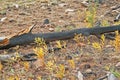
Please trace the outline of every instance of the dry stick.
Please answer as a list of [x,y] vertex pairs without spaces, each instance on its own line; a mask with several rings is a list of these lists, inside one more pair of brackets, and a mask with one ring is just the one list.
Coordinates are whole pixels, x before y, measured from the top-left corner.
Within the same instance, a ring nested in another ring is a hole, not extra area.
[[[101,22],[101,20],[103,20],[104,17],[108,14],[114,11],[115,11],[120,8],[120,4],[116,5],[116,6],[111,7],[111,9],[105,12],[103,15],[100,16],[98,20],[99,22]],[[111,33],[110,34],[105,34],[105,36],[108,39],[114,40],[115,39],[115,36],[113,36],[113,35],[115,35],[114,33],[111,34]],[[114,21],[118,21],[120,17],[120,12],[119,15],[114,19]],[[98,26],[101,27],[98,25]],[[111,36],[112,35],[112,36]]]
[[[18,60],[27,61],[33,61],[37,60],[37,55],[34,53],[26,53],[28,54],[20,53],[13,53],[11,54],[1,54],[0,57],[0,61],[3,62],[13,62]],[[60,50],[62,48],[52,48],[54,49],[49,48],[48,51],[49,52]],[[61,47],[64,48],[64,46]]]
[[102,15],[100,16],[100,20],[102,18],[113,11],[120,8],[120,4],[117,5],[113,7],[108,11],[107,11]]
[[7,49],[14,46],[18,45],[22,45],[32,43],[34,42],[35,38],[39,37],[42,38],[47,42],[58,40],[64,40],[72,38],[77,34],[81,34],[86,36],[93,35],[98,35],[110,32],[115,32],[113,31],[119,30],[120,32],[120,25],[116,25],[116,26],[100,27],[90,28],[84,28],[76,29],[64,32],[60,32],[46,33],[41,33],[35,34],[29,33],[25,33],[21,35],[15,36],[9,39],[9,43],[5,45],[1,45],[0,48],[1,49]]
[[118,22],[120,19],[120,13],[115,17],[114,22]]
[[96,80],[103,80],[107,78],[109,76],[106,75],[104,76],[103,76]]
[[26,54],[22,53],[14,53],[12,54],[1,54],[0,57],[0,61],[3,62],[11,62],[19,60],[26,61],[33,61],[37,60],[37,55],[34,53],[30,53]]
[[[25,61],[33,61],[37,60],[37,54],[33,53],[26,53],[28,54],[22,53],[13,53],[11,54],[1,54],[0,57],[0,61],[3,62],[13,62],[18,60]],[[53,51],[57,51],[61,49],[62,48],[58,48],[56,47],[52,49],[50,48],[48,48],[48,51],[49,53]],[[64,48],[64,46],[61,47]]]

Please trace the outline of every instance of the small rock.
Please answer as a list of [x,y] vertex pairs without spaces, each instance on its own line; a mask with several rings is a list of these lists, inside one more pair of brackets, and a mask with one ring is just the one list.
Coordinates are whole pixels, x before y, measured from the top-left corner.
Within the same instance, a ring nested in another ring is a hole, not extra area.
[[54,31],[54,28],[49,28],[49,31]]
[[104,47],[109,48],[113,47],[111,46],[113,45],[107,45]]
[[62,3],[57,5],[60,7],[63,7],[67,5],[66,3]]
[[45,19],[43,23],[44,24],[49,24],[49,22],[50,24],[49,19]]
[[107,80],[120,80],[114,75],[115,74],[109,73],[107,74],[108,78]]
[[70,12],[74,12],[76,10],[72,9],[66,9],[65,12],[66,13]]
[[17,4],[13,4],[15,7],[16,8],[18,9],[19,7],[19,5]]
[[81,4],[86,7],[90,6],[88,5],[90,4],[86,1],[82,1]]
[[119,62],[114,66],[119,67],[120,67],[120,62]]
[[46,6],[41,6],[41,9],[46,9]]
[[92,70],[90,69],[88,69],[85,71],[87,74],[92,73]]
[[0,19],[1,23],[2,22],[8,18],[6,17],[4,17]]
[[7,38],[5,37],[0,37],[0,42],[1,42],[5,39]]
[[77,74],[78,80],[83,80],[83,75],[79,70],[78,72],[78,76]]
[[62,20],[58,20],[58,22],[62,23],[63,22],[64,23],[66,21]]

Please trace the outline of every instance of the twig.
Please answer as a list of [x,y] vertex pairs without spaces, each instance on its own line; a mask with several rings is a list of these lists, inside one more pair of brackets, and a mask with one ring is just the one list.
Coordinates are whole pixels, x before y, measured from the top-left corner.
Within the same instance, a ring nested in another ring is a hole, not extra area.
[[102,15],[99,17],[102,18],[113,11],[115,11],[115,10],[120,8],[120,4],[117,5],[112,7],[111,8],[111,9],[107,11]]
[[34,22],[36,23],[32,25],[28,30],[30,33],[35,26],[36,26],[37,22]]
[[120,13],[116,16],[114,21],[117,22],[119,21],[120,17]]
[[103,80],[107,78],[109,76],[106,75],[104,76],[103,76],[96,80]]
[[33,53],[24,54],[20,53],[14,53],[12,54],[1,54],[0,57],[0,61],[3,62],[9,62],[13,61],[11,62],[15,61],[19,60],[19,59],[23,61],[33,61],[38,59],[36,57],[37,55]]

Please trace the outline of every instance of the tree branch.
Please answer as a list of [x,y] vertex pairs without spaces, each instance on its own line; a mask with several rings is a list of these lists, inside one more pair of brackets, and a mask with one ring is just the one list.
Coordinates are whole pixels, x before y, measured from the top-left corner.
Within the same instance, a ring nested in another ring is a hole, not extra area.
[[22,45],[32,43],[34,42],[35,38],[39,37],[42,38],[47,42],[58,40],[64,40],[72,38],[77,34],[81,34],[85,36],[94,35],[98,35],[106,33],[113,32],[117,30],[120,31],[120,25],[114,25],[116,26],[101,27],[88,28],[84,28],[76,29],[64,32],[60,32],[46,33],[42,33],[34,34],[27,32],[29,33],[23,33],[19,35],[11,37],[12,38],[3,37],[5,38],[0,38],[1,39],[3,40],[0,40],[0,49],[7,49],[14,46],[18,45]]

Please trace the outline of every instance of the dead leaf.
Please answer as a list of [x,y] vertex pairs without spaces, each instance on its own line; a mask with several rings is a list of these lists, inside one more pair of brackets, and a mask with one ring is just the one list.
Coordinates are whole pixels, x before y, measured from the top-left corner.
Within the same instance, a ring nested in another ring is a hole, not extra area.
[[80,47],[85,47],[86,45],[86,44],[79,42],[77,45]]

